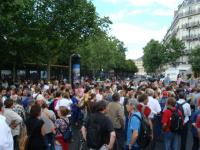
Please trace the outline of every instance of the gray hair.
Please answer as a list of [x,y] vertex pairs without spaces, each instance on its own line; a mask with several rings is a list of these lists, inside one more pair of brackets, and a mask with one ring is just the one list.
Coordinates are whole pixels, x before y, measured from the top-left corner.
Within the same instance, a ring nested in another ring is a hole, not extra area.
[[132,105],[134,110],[134,111],[138,111],[137,110],[138,101],[135,99],[129,99],[127,104],[130,105]]
[[154,96],[154,90],[149,88],[147,89],[146,90],[146,94],[149,96]]

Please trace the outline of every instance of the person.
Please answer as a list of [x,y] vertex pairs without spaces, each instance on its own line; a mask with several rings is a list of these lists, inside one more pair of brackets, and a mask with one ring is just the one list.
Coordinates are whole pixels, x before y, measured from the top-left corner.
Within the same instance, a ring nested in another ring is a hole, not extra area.
[[127,104],[126,107],[127,110],[129,114],[128,120],[127,135],[126,148],[124,149],[129,150],[140,150],[140,148],[138,144],[137,143],[137,139],[139,135],[140,125],[140,120],[134,115],[136,115],[141,118],[141,114],[137,109],[137,105],[134,100],[130,99],[129,99]]
[[57,120],[56,118],[55,125],[56,130],[55,141],[55,150],[68,150],[69,148],[69,141],[65,141],[63,135],[64,131],[69,127],[69,118],[68,120],[67,115],[69,111],[66,107],[62,106],[60,106],[58,111],[57,112],[59,118]]
[[19,140],[20,130],[20,126],[23,120],[22,119],[17,113],[12,110],[13,109],[14,101],[11,99],[7,99],[4,103],[5,106],[4,115],[6,117],[6,121],[9,126],[11,127],[11,131],[13,136],[14,144],[14,150],[19,150]]
[[200,120],[200,110],[198,107],[198,110],[194,111],[196,112],[193,112],[191,117],[192,129],[193,143],[192,150],[198,150],[200,145],[199,144],[199,139],[200,137],[198,131],[200,127],[200,125],[198,128],[198,121],[200,121],[199,118]]
[[188,133],[189,123],[189,119],[191,115],[191,110],[190,105],[186,102],[185,98],[185,94],[184,91],[180,91],[178,94],[179,100],[177,101],[177,105],[181,110],[181,106],[182,108],[184,120],[184,124],[183,129],[181,133],[181,150],[186,150],[187,137]]
[[158,101],[158,100],[153,98],[154,94],[154,90],[149,88],[147,90],[146,88],[146,93],[148,96],[148,104],[147,104],[151,110],[151,114],[150,114],[149,118],[151,118],[151,120],[153,128],[153,133],[152,135],[153,139],[151,143],[151,150],[154,150],[155,148],[157,139],[156,139],[158,135],[157,136],[158,123],[157,125],[159,114],[160,116],[161,108],[161,107]]
[[54,132],[55,134],[54,126],[54,122],[56,119],[56,117],[53,111],[48,109],[48,105],[44,102],[41,107],[42,107],[41,119],[44,121],[45,129],[46,129],[45,132],[44,141],[45,139],[45,146],[46,150],[52,150],[54,147]]
[[3,111],[4,111],[3,107],[3,103],[1,101],[0,103],[0,150],[13,150],[13,139],[10,127],[8,125],[6,122],[6,118],[3,115]]
[[[175,107],[176,101],[174,98],[170,97],[169,97],[167,101],[167,109],[163,111],[162,120],[162,125],[164,133],[163,136],[164,134],[164,150],[179,150],[180,140],[180,135],[178,133],[174,132],[171,131],[171,119],[172,113],[174,110],[175,112],[177,108]],[[182,115],[181,113],[178,109],[178,113],[181,117]]]
[[[93,140],[98,143],[98,148],[94,148],[99,150],[104,148],[110,150],[112,150],[115,140],[116,136],[111,120],[105,115],[108,110],[107,105],[108,105],[106,101],[102,100],[104,101],[101,101],[97,102],[95,108],[96,108],[96,112],[90,115],[88,119],[86,120],[81,129],[84,140],[87,142],[88,148],[93,148],[89,145],[93,144],[93,142],[91,138],[95,138]],[[98,129],[98,133],[94,133],[93,131],[93,136],[89,135],[90,131],[95,124],[97,124],[99,128]],[[96,141],[97,138],[100,141]]]
[[115,140],[114,148],[115,150],[119,150],[123,149],[124,145],[124,140],[125,142],[124,135],[125,119],[124,111],[123,107],[124,106],[120,104],[120,94],[118,93],[114,93],[112,97],[112,103],[111,101],[108,105],[108,115],[112,122],[113,126],[115,130],[116,136],[116,142]]
[[27,130],[28,139],[26,145],[26,150],[45,150],[45,143],[44,141],[45,131],[46,133],[45,128],[44,121],[40,119],[39,119],[41,115],[41,107],[38,105],[36,104],[32,106],[30,112],[30,116],[25,122]]
[[168,86],[170,83],[170,74],[167,74],[167,77],[164,78],[164,82],[163,80],[165,86]]
[[71,110],[71,106],[73,103],[71,99],[70,100],[70,95],[69,91],[65,91],[67,92],[63,93],[63,98],[58,101],[55,107],[55,110],[58,111],[60,106],[64,106],[69,110]]

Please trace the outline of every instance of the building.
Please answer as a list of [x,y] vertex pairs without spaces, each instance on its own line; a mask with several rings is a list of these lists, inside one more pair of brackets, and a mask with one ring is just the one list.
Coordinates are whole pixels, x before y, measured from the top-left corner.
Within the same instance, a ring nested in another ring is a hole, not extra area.
[[[178,11],[177,9],[174,13],[174,17],[172,23],[165,36],[163,42],[165,43],[169,41],[171,37],[175,36],[177,38],[183,41],[185,44],[186,49],[184,50],[186,53],[190,53],[192,51],[190,50],[194,48],[198,45],[200,45],[200,0],[184,0],[178,7]],[[188,64],[188,58],[186,57],[184,57],[179,60],[181,64]]]
[[146,75],[146,74],[145,70],[143,66],[143,62],[142,58],[142,57],[135,60],[133,60],[135,64],[138,69],[137,75]]

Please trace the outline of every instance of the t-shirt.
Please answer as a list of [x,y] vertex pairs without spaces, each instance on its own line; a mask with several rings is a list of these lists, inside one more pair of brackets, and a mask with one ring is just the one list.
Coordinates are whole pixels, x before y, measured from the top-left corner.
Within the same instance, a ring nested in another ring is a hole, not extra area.
[[[110,138],[110,133],[114,131],[114,130],[111,120],[106,116],[102,113],[98,112],[93,114],[95,119],[96,119],[95,122],[96,122],[100,125],[101,135],[98,136],[101,136],[102,145],[105,144],[109,144]],[[89,124],[89,118],[86,122],[86,130]]]
[[6,122],[6,118],[4,116],[0,115],[0,150],[13,150],[13,138],[10,127],[8,126]]
[[55,107],[55,110],[58,110],[60,106],[64,106],[65,107],[69,110],[71,110],[71,106],[73,103],[71,99],[66,99],[64,98],[60,100],[59,99]]
[[[127,137],[127,145],[129,145],[131,141],[132,135],[134,131],[137,131],[139,135],[140,126],[141,124],[139,119],[135,116],[133,115],[135,114],[141,118],[141,113],[139,112],[134,112],[136,113],[132,114],[128,122]],[[134,145],[135,147],[139,147],[139,146],[135,141]]]

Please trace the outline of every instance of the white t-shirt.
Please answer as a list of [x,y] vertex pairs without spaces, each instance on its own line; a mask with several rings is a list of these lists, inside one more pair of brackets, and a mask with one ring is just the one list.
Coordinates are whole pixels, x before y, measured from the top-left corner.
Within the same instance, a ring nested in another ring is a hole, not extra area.
[[68,99],[64,98],[60,100],[59,99],[56,105],[55,110],[59,110],[59,107],[62,106],[66,107],[67,109],[71,110],[71,107],[70,107],[73,103],[71,99]]
[[10,127],[8,126],[5,120],[7,119],[3,116],[1,115],[0,115],[0,150],[13,150],[13,139]]
[[148,104],[146,104],[150,107],[151,111],[150,118],[154,118],[154,114],[155,115],[161,112],[161,107],[158,101],[159,100],[154,99],[153,97],[149,96],[148,99]]

